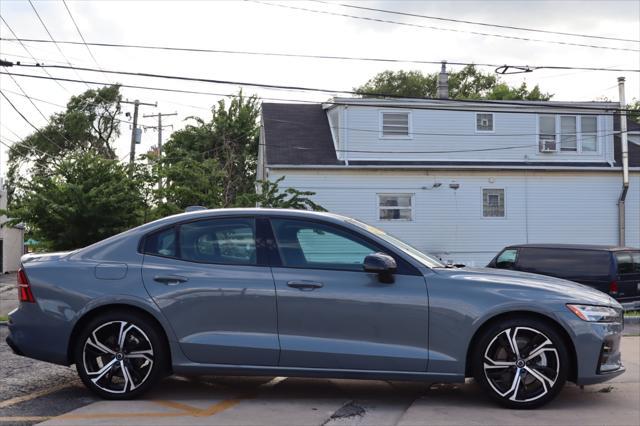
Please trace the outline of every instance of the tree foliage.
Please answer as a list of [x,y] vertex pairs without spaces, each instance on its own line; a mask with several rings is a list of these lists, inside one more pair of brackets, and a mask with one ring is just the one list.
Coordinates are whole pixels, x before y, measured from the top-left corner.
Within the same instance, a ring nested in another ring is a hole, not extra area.
[[[449,97],[453,99],[480,99],[503,100],[548,100],[554,95],[547,93],[542,93],[537,85],[530,91],[524,81],[519,87],[512,87],[501,81],[495,74],[481,72],[473,65],[467,65],[462,70],[449,72]],[[391,71],[387,70],[376,75],[361,86],[353,90],[365,97],[385,95],[404,97],[435,98],[437,94],[438,73],[425,74],[419,71]]]
[[74,249],[85,246],[142,223],[141,213],[146,209],[140,185],[136,178],[129,178],[128,167],[116,160],[106,159],[89,152],[72,154],[61,160],[57,165],[54,173],[36,173],[29,179],[20,182],[7,214],[15,222],[25,222],[35,239],[45,242],[48,248],[56,250]]
[[270,181],[266,180],[258,181],[259,189],[257,192],[243,195],[239,199],[238,206],[245,207],[258,206],[268,208],[283,208],[320,211],[327,211],[324,208],[310,199],[316,193],[309,191],[301,191],[291,187],[284,189],[280,189],[280,183],[285,179],[285,175],[274,181]]

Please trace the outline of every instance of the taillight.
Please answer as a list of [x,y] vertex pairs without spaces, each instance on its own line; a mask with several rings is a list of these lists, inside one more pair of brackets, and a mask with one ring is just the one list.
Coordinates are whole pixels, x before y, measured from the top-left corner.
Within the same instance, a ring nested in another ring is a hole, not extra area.
[[19,301],[21,302],[36,303],[32,293],[29,282],[25,273],[24,268],[20,268],[17,275],[17,281]]
[[618,292],[618,285],[616,281],[611,281],[611,283],[609,285],[609,293],[612,295],[616,295]]

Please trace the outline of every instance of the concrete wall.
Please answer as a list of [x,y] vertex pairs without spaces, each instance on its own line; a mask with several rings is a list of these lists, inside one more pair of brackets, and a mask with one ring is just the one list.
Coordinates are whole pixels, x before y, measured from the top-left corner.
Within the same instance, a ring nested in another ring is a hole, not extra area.
[[[505,245],[520,243],[552,243],[617,244],[617,202],[621,186],[621,175],[616,172],[493,171],[327,170],[289,170],[270,170],[269,179],[274,180],[283,175],[287,177],[281,186],[315,192],[314,201],[331,211],[353,217],[381,228],[407,241],[423,251],[437,254],[444,259],[478,266],[484,265]],[[414,220],[402,222],[378,220],[377,197],[378,193],[410,193],[414,195]],[[627,201],[627,245],[640,247],[640,173],[633,171]],[[502,218],[484,218],[482,214],[482,188],[504,188],[506,216]],[[456,191],[448,186],[454,182],[460,185]],[[434,183],[441,183],[441,187],[430,189]]]

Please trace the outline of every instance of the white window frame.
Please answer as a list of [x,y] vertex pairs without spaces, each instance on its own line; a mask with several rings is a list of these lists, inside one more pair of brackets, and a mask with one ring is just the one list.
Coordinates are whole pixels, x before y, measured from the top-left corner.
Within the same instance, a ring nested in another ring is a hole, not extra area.
[[[383,193],[377,193],[375,197],[376,215],[376,220],[379,222],[409,222],[414,221],[415,216],[415,193],[387,192]],[[380,196],[410,196],[410,207],[402,207],[380,206]],[[380,212],[382,209],[387,210],[399,210],[410,209],[410,219],[380,219]]]
[[[496,124],[495,119],[495,113],[489,112],[476,112],[474,117],[475,121],[474,125],[475,127],[475,132],[478,133],[495,133]],[[478,115],[481,115],[479,114],[487,115],[491,115],[492,117],[491,121],[492,123],[492,129],[490,130],[482,130],[478,129]]]
[[[574,114],[554,114],[555,130],[555,137],[556,147],[555,154],[566,155],[584,154],[587,155],[598,155],[602,153],[601,132],[602,125],[601,116],[594,116],[596,119],[596,151],[583,151],[582,146],[582,116]],[[576,135],[577,139],[576,144],[576,151],[561,151],[561,117],[575,117],[576,121]],[[537,150],[538,154],[545,154],[540,151],[540,137],[541,133],[540,124],[540,119],[543,115],[537,113],[536,130],[538,148]]]
[[[481,199],[480,208],[480,215],[482,219],[491,220],[505,220],[507,217],[507,189],[504,187],[481,187],[480,192]],[[503,196],[504,212],[503,216],[484,216],[484,190],[503,190]]]
[[[408,140],[413,139],[413,130],[412,115],[412,111],[404,110],[379,110],[379,138],[387,140]],[[383,130],[384,125],[383,118],[384,114],[388,113],[402,113],[408,115],[408,124],[407,135],[384,135]]]

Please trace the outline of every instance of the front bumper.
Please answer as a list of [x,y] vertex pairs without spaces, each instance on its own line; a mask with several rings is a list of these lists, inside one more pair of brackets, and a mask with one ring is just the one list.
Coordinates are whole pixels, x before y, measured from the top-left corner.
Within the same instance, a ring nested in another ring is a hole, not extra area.
[[589,322],[579,319],[572,312],[561,312],[565,324],[569,325],[577,362],[575,383],[579,385],[590,385],[608,381],[624,373],[625,369],[622,363],[620,348],[623,326],[622,322],[609,323]]

